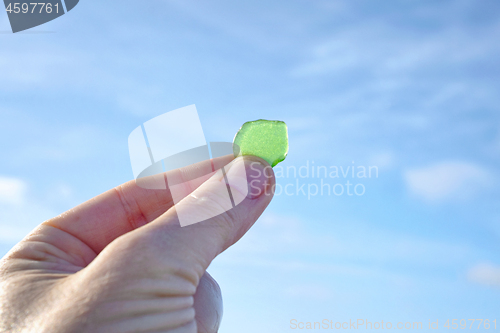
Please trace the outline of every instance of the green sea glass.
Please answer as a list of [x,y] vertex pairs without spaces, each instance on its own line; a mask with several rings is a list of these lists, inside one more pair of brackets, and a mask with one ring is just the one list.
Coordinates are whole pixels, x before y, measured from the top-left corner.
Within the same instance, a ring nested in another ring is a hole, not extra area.
[[244,123],[235,136],[233,143],[233,149],[235,157],[243,155],[252,155],[257,156],[265,160],[273,167],[286,158],[289,149],[287,125],[282,121],[261,120],[252,121]]

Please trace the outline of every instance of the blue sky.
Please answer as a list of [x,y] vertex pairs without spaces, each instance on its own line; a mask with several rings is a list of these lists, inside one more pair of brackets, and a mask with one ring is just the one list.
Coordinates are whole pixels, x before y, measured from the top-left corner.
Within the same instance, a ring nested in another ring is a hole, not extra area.
[[403,2],[337,1],[148,1],[137,5],[108,0],[102,4],[84,0],[67,15],[24,33],[10,34],[6,13],[0,14],[0,171],[0,251],[2,255],[37,224],[132,178],[127,143],[129,133],[142,123],[165,112],[195,103],[208,141],[230,141],[243,122],[260,118],[285,120],[289,126],[290,152],[282,168],[311,165],[332,167],[378,166],[378,178],[278,178],[281,187],[298,182],[312,189],[322,181],[331,184],[363,184],[364,195],[277,195],[267,211],[243,240],[218,258],[209,269],[222,287],[226,310],[221,332],[290,332],[290,319],[302,321],[365,319],[375,321],[420,321],[471,318],[496,319],[500,305],[500,111],[500,4],[496,1],[407,1]]

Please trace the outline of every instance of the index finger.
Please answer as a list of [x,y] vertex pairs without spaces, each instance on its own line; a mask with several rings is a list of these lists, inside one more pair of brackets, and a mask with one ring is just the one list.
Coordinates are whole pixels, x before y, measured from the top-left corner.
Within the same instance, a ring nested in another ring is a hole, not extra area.
[[[160,190],[156,189],[146,189],[139,186],[137,181],[133,180],[105,192],[70,210],[52,219],[42,223],[42,227],[48,226],[57,228],[77,238],[87,245],[97,254],[103,250],[108,244],[118,237],[142,226],[152,221],[164,213],[174,205],[171,192],[168,188]],[[187,196],[197,188],[217,170],[226,165],[234,159],[233,154],[203,161],[189,166],[150,177],[156,181],[160,176],[166,183],[167,179],[183,184],[183,195]],[[144,181],[148,181],[147,177]]]

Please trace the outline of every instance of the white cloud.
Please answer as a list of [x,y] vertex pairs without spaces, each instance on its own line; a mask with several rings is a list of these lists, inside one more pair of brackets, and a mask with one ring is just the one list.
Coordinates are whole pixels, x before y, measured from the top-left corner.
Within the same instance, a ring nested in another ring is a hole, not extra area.
[[23,180],[16,178],[0,176],[0,204],[4,204],[19,205],[23,204],[25,201],[26,192],[27,188],[27,184]]
[[[22,239],[39,224],[48,219],[57,215],[54,211],[38,201],[28,196],[28,183],[21,179],[5,176],[0,176],[0,243],[10,246],[18,242]],[[62,192],[68,189],[61,189]],[[1,258],[4,253],[0,253]]]
[[478,193],[479,191],[488,189],[494,181],[494,178],[490,172],[482,167],[472,163],[456,161],[447,161],[434,164],[426,167],[406,170],[404,173],[404,178],[409,191],[414,195],[428,202],[440,202],[452,200],[462,200],[469,199]]
[[[1,213],[0,218],[0,243],[11,246],[20,241],[37,226],[44,221],[58,215],[56,212],[45,205],[32,200],[29,200],[19,205],[0,204],[0,209]],[[2,257],[4,253],[0,253],[0,257]]]
[[481,263],[471,268],[468,272],[468,279],[473,282],[480,284],[489,286],[500,287],[500,266],[488,263]]

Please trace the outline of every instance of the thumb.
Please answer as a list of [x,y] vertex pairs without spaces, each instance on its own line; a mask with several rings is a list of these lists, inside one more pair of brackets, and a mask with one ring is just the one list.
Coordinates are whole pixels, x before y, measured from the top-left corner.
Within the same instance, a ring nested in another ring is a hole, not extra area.
[[[274,193],[275,179],[273,171],[269,164],[260,158],[252,156],[244,156],[237,158],[225,167],[219,170],[209,179],[189,195],[183,198],[164,214],[151,223],[130,233],[141,240],[143,255],[154,259],[155,264],[168,266],[173,260],[182,266],[196,267],[199,278],[213,259],[222,252],[241,238],[256,221],[271,201]],[[171,192],[175,193],[175,185],[168,184]]]

